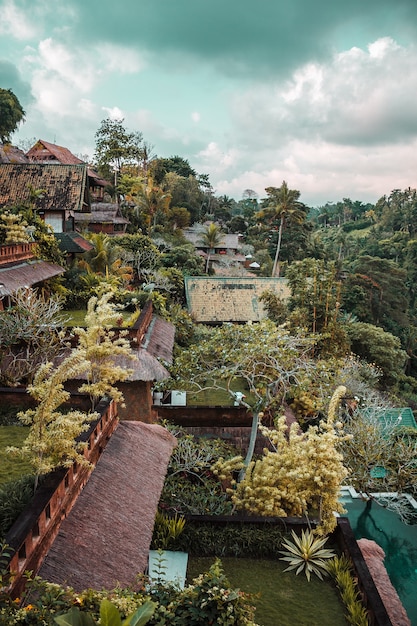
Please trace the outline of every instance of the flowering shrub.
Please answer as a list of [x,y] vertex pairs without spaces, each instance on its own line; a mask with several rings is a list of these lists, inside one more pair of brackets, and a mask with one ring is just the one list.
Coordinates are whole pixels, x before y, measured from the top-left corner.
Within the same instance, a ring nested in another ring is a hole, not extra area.
[[95,624],[100,617],[100,610],[103,600],[108,600],[118,611],[122,620],[133,614],[147,602],[151,601],[155,604],[153,616],[146,622],[149,626],[197,626],[203,624],[215,624],[221,626],[256,626],[254,619],[254,609],[247,594],[231,588],[222,570],[221,561],[217,560],[207,572],[200,575],[182,590],[173,585],[157,583],[151,586],[146,578],[139,579],[139,590],[117,588],[110,591],[86,590],[78,594],[73,589],[47,582],[37,577],[29,580],[24,598],[13,600],[0,590],[0,626],[54,626],[61,622],[54,619],[70,612],[74,615],[73,607],[78,607],[77,617],[84,615],[87,621],[88,614]]
[[341,396],[345,393],[345,387],[338,387],[329,406],[329,416],[327,421],[322,421],[319,426],[310,426],[306,432],[302,432],[297,424],[293,424],[288,431],[285,415],[277,420],[275,429],[259,426],[261,432],[272,444],[273,450],[265,449],[261,458],[249,464],[242,480],[237,483],[233,474],[242,467],[242,460],[239,456],[225,462],[221,458],[213,467],[213,471],[221,481],[231,484],[227,489],[236,508],[256,515],[284,517],[291,516],[302,516],[313,510],[318,512],[321,521],[316,532],[325,535],[329,533],[337,526],[334,512],[344,512],[339,500],[340,486],[348,473],[343,464],[343,458],[336,448],[343,436],[341,423],[334,423],[335,411]]

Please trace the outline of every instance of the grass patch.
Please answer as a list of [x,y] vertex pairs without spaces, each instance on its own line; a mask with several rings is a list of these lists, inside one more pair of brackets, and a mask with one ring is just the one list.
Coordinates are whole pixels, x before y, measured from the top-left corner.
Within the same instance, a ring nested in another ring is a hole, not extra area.
[[[84,310],[67,310],[63,311],[64,316],[67,320],[67,326],[72,327],[86,327],[85,320],[85,316],[88,311]],[[123,318],[124,322],[128,321],[132,317],[132,313],[124,310],[120,312],[120,316]]]
[[[304,575],[297,576],[289,572],[284,574],[286,564],[276,560],[226,557],[221,559],[224,572],[232,587],[254,595],[252,602],[256,607],[255,622],[261,626],[295,626],[346,626],[347,622],[344,616],[345,608],[340,600],[338,592],[330,577],[322,581],[314,576],[309,583]],[[207,571],[215,557],[190,557],[187,572],[188,582],[202,571]]]
[[[215,381],[208,381],[206,386],[210,388],[200,392],[187,392],[187,406],[231,406],[235,403],[233,398],[227,391],[215,388]],[[255,399],[252,394],[248,390],[244,381],[238,379],[232,382],[231,388],[233,392],[241,392],[246,396],[243,400],[249,404],[253,403]],[[220,381],[220,385],[224,385],[224,381]]]
[[0,426],[0,485],[17,479],[25,475],[32,473],[31,465],[23,459],[10,455],[6,453],[6,447],[11,446],[20,447],[28,435],[29,427],[21,426]]

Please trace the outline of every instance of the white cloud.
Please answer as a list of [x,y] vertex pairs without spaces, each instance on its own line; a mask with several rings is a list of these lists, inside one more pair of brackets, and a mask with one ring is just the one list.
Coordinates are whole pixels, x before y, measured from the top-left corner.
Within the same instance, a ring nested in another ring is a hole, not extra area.
[[98,58],[95,66],[104,68],[106,73],[113,72],[124,74],[132,74],[137,73],[145,68],[147,64],[144,57],[135,50],[134,49],[107,43],[96,48],[95,52],[97,53]]
[[413,47],[403,48],[389,38],[383,38],[369,45],[367,50],[354,48],[336,55],[326,64],[308,64],[298,69],[286,84],[265,84],[251,88],[235,97],[233,115],[242,143],[248,140],[258,147],[284,141],[290,137],[307,138],[320,137],[324,140],[347,144],[383,143],[405,139],[417,134],[417,124],[414,95],[417,91],[417,50]]
[[34,36],[37,33],[36,22],[28,16],[14,4],[13,0],[5,0],[2,6],[0,6],[1,13],[0,28],[0,34],[9,35],[18,40],[26,40]]
[[192,112],[191,117],[192,121],[196,123],[200,122],[201,116],[199,112]]
[[110,119],[114,121],[124,119],[124,115],[122,110],[118,107],[111,107],[111,108],[103,106],[102,109]]

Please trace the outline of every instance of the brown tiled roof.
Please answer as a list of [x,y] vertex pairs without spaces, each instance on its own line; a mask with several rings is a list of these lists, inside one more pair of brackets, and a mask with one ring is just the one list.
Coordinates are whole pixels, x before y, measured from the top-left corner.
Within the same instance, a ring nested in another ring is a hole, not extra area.
[[27,163],[28,159],[23,151],[16,147],[10,144],[0,144],[0,163]]
[[[67,148],[39,139],[37,142],[26,154],[30,161],[37,162],[44,162],[57,161],[62,164],[81,164],[85,163],[84,161],[73,154]],[[106,186],[108,182],[100,177],[100,176],[96,171],[89,167],[88,168],[88,176],[94,180],[94,184],[100,186]]]
[[[21,204],[29,201],[33,201],[36,210],[66,210],[81,211],[85,205],[87,172],[86,165],[38,164],[29,163],[27,164],[0,164],[0,207]],[[32,190],[46,190],[42,197],[31,200],[31,194]]]
[[62,164],[81,164],[85,162],[77,157],[66,148],[40,139],[26,154],[29,160],[34,162],[55,160]]
[[259,299],[264,291],[272,291],[285,300],[290,294],[286,279],[278,278],[225,277],[208,278],[204,277],[185,277],[185,286],[188,309],[196,322],[209,323],[258,321],[266,317],[266,312],[262,303]]
[[21,263],[8,267],[0,267],[0,296],[9,295],[18,289],[27,286],[29,287],[48,279],[62,274],[65,270],[60,266],[39,260]]
[[175,445],[175,440],[170,433],[160,426],[136,422],[122,421],[114,432],[90,478],[66,519],[62,522],[60,530],[39,571],[39,575],[48,581],[72,586],[78,592],[88,588],[101,589],[113,589],[116,585],[125,586],[133,584],[138,573],[145,572],[156,512],[170,456]]

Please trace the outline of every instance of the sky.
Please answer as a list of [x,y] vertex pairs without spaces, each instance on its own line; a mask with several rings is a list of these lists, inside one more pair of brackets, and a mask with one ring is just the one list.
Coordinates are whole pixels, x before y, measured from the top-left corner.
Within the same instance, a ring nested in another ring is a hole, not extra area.
[[0,0],[0,88],[13,90],[26,112],[26,120],[12,137],[13,144],[39,138],[66,147],[78,156],[94,158],[95,134],[104,118],[122,119],[127,131],[139,131],[158,157],[182,156],[199,174],[208,174],[216,195],[227,195],[239,200],[248,188],[264,198],[266,186],[280,187],[283,181],[300,192],[300,200],[312,208],[347,198],[372,203],[395,189],[416,188],[417,162],[417,0],[233,0]]

